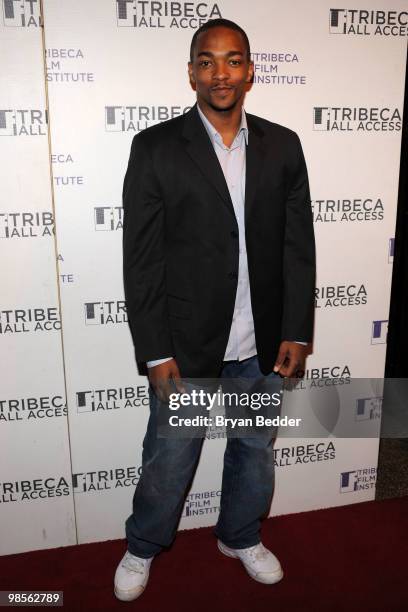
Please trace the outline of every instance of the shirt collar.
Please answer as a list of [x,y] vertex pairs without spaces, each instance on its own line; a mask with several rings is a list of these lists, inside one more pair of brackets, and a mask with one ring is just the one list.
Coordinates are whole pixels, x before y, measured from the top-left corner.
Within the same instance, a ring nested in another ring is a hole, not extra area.
[[[219,133],[204,114],[200,108],[199,104],[197,102],[197,109],[200,117],[213,145],[217,137],[222,142],[221,136]],[[241,113],[241,123],[234,141],[243,131],[246,144],[248,146],[248,130],[247,123],[246,114],[242,106]]]

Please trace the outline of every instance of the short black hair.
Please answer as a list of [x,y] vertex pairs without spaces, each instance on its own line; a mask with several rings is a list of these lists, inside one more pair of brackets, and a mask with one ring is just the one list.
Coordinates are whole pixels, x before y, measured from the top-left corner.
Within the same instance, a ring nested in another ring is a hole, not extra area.
[[230,29],[236,31],[240,33],[244,41],[246,47],[247,53],[247,60],[250,61],[251,60],[250,51],[250,45],[248,37],[246,33],[239,25],[234,22],[227,19],[220,18],[210,20],[203,24],[200,28],[196,30],[192,38],[190,48],[190,62],[194,61],[193,60],[194,50],[196,45],[197,39],[199,35],[207,31],[217,27],[222,27]]

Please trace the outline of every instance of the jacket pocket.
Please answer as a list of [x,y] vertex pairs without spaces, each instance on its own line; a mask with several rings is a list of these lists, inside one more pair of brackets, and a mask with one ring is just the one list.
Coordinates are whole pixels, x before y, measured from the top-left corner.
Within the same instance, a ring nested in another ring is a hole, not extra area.
[[169,316],[183,319],[187,319],[191,318],[192,312],[192,306],[191,302],[181,298],[171,295],[167,295],[168,309]]

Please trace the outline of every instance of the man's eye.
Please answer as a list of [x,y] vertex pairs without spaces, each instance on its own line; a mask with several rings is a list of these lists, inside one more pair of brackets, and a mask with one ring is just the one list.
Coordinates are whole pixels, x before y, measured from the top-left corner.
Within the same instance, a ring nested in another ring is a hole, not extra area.
[[201,66],[206,67],[210,65],[210,61],[208,60],[203,60],[199,62],[199,66]]
[[230,60],[230,63],[235,66],[238,65],[242,64],[241,63],[241,60]]

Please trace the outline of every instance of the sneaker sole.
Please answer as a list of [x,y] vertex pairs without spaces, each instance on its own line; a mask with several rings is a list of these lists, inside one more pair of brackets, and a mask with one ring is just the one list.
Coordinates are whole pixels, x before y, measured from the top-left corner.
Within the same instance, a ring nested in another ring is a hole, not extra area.
[[132,591],[117,590],[115,586],[114,591],[114,593],[117,599],[121,601],[132,601],[136,599],[144,592],[145,588],[146,587],[140,587],[141,590],[136,594]]
[[[276,571],[276,575],[272,574],[271,579],[265,579],[260,577],[254,572],[250,569],[241,561],[242,564],[250,577],[259,582],[265,584],[275,584],[280,581],[283,577],[283,571],[280,567],[280,571]],[[217,543],[218,547],[221,553],[230,558],[238,559],[240,560],[238,555],[234,553],[229,549],[224,548],[224,546],[218,539]]]

